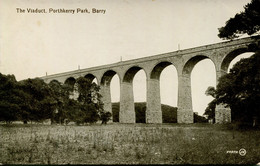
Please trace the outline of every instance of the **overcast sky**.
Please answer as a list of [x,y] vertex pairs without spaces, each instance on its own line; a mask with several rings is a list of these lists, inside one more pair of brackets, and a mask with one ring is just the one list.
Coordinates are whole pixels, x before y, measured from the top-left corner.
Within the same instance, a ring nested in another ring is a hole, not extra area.
[[[18,80],[43,76],[47,73],[49,75],[78,69],[79,64],[81,69],[85,68],[113,63],[120,61],[120,56],[124,60],[134,59],[169,52],[176,51],[179,43],[181,49],[190,48],[219,42],[223,41],[217,37],[219,27],[224,26],[226,21],[237,13],[243,10],[243,6],[251,0],[130,0],[37,0],[0,0],[0,72],[4,74],[14,74]],[[193,70],[192,81],[193,105],[194,110],[202,115],[207,104],[212,98],[208,97],[204,95],[207,86],[215,86],[215,77],[213,64],[209,60],[205,60],[197,64]],[[163,71],[161,79],[161,87],[162,103],[177,106],[177,81],[175,68],[171,66]],[[145,75],[140,70],[137,74],[134,80],[134,87],[135,101],[141,101],[145,100]],[[54,9],[66,9],[71,10],[79,8],[83,10],[87,8],[90,13],[49,13],[50,8]],[[115,77],[112,81],[112,101],[119,101],[119,88],[118,81]],[[46,13],[28,13],[26,9],[45,9]],[[105,13],[92,13],[92,8],[105,10]],[[17,8],[24,9],[25,13],[18,12]]]

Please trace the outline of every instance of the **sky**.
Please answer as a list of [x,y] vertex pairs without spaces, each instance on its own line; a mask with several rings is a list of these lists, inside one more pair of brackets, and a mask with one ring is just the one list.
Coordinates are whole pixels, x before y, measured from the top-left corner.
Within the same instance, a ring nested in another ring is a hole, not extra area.
[[[229,18],[242,11],[244,5],[250,2],[250,0],[54,0],[0,0],[0,72],[4,74],[14,74],[17,80],[44,76],[47,72],[48,75],[75,70],[80,66],[81,69],[119,62],[122,56],[122,61],[155,55],[178,50],[178,44],[181,49],[191,48],[199,46],[222,42],[218,37],[218,28],[225,25],[225,23]],[[207,60],[203,60],[194,67],[191,78],[192,84],[193,111],[202,115],[207,105],[213,98],[204,95],[208,86],[216,86],[216,81],[213,62]],[[176,69],[172,66],[168,66],[163,72],[160,80],[161,92],[161,102],[168,105],[177,106],[177,89],[178,85]],[[145,75],[143,71],[139,71],[134,78],[134,97],[136,102],[146,100],[146,90]],[[111,86],[112,100],[114,102],[119,101],[119,81],[116,75],[112,80]],[[80,8],[83,12],[86,8],[90,13],[58,13],[48,12],[52,9],[54,10],[61,9],[72,10]],[[28,13],[28,9],[45,9],[46,13]],[[102,10],[103,13],[92,13],[92,9]]]

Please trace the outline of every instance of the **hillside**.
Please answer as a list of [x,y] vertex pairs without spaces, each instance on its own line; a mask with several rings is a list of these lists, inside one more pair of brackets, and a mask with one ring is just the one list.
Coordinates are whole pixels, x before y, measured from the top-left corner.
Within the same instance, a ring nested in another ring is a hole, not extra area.
[[[162,113],[163,123],[177,123],[177,107],[173,107],[168,105],[162,104]],[[139,102],[135,103],[136,121],[136,123],[145,123],[145,116],[146,106],[146,102]],[[119,104],[118,102],[116,103],[112,103],[113,121],[115,122],[119,122]],[[194,123],[200,123],[207,122],[205,118],[201,116],[194,114]]]

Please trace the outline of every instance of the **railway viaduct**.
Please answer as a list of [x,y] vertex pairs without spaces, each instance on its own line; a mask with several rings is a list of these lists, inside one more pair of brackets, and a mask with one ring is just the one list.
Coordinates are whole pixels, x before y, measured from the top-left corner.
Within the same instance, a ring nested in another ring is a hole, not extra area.
[[[178,102],[177,123],[193,123],[193,116],[191,92],[191,72],[196,63],[204,59],[209,59],[214,63],[216,72],[216,80],[226,73],[229,65],[232,60],[241,53],[250,52],[255,52],[259,47],[260,36],[252,38],[244,38],[236,40],[203,46],[182,50],[132,60],[124,61],[112,64],[78,70],[40,77],[47,83],[53,80],[56,80],[65,83],[69,80],[74,80],[79,77],[83,76],[91,80],[96,79],[101,88],[101,93],[103,97],[104,107],[106,111],[112,112],[110,88],[110,83],[113,76],[117,74],[120,81],[120,106],[119,119],[120,123],[135,123],[135,116],[133,90],[133,79],[135,75],[139,70],[143,69],[146,75],[147,95],[146,123],[162,123],[162,116],[160,94],[160,75],[164,68],[170,65],[174,65],[177,71],[178,79]],[[215,116],[216,123],[227,123],[231,121],[231,114],[230,109],[226,108],[222,105],[217,105]]]

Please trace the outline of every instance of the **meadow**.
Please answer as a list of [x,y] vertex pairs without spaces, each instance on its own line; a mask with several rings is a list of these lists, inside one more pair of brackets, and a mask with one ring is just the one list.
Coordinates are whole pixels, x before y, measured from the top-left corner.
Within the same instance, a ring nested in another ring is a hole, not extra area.
[[[233,129],[232,125],[202,124],[127,124],[112,123],[114,124],[103,125],[73,126],[30,124],[26,125],[20,124],[4,125],[0,125],[0,164],[255,164],[260,162],[260,130],[238,130]],[[240,155],[238,151],[243,148],[247,151],[245,155]]]

